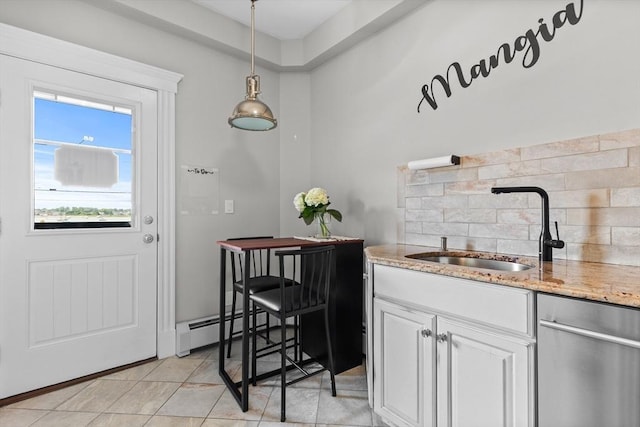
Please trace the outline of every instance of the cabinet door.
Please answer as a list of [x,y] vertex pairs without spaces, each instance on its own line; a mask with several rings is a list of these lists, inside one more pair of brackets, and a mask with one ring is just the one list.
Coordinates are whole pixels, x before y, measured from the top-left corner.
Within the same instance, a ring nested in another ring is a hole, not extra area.
[[384,420],[392,424],[402,426],[435,426],[435,357],[434,352],[435,316],[420,312],[412,311],[397,305],[376,299],[374,301],[374,409]]
[[521,427],[533,425],[532,396],[533,375],[529,368],[529,361],[533,353],[532,344],[512,338],[472,327],[440,317],[437,322],[437,329],[439,333],[437,337],[437,363],[438,427]]

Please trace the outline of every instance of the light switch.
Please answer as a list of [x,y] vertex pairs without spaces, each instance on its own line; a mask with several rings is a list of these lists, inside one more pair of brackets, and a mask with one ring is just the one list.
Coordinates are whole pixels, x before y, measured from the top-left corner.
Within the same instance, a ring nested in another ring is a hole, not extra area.
[[225,212],[226,214],[230,214],[234,213],[234,200],[225,200]]

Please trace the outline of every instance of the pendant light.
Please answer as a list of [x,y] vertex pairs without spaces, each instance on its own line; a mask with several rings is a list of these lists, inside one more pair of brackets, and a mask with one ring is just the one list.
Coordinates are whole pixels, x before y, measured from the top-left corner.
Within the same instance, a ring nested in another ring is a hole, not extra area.
[[251,74],[246,79],[246,98],[235,107],[231,116],[227,121],[231,126],[239,129],[255,131],[264,131],[273,129],[277,126],[277,122],[270,108],[264,103],[257,98],[260,93],[260,77],[255,74],[255,61],[254,57],[255,45],[255,2],[258,0],[251,0]]

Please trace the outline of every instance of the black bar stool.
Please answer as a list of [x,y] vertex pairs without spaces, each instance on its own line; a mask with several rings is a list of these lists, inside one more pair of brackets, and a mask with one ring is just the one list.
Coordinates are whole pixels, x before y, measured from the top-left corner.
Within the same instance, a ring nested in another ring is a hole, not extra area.
[[[275,252],[279,262],[279,288],[249,295],[254,307],[259,307],[268,313],[279,319],[281,335],[281,422],[286,420],[286,386],[297,382],[324,371],[325,367],[310,373],[303,366],[306,361],[292,359],[287,356],[286,319],[317,311],[323,311],[328,351],[328,362],[331,379],[332,395],[336,397],[335,379],[333,363],[333,353],[329,331],[328,304],[331,275],[335,261],[334,256],[335,247],[331,245],[291,250],[283,250]],[[288,382],[286,378],[287,361],[305,375]],[[256,364],[256,333],[252,337],[252,370],[255,380]],[[256,321],[254,309],[254,322]]]
[[[227,354],[227,358],[230,358],[232,347],[232,341],[234,337],[242,334],[242,330],[234,332],[234,322],[236,315],[236,303],[238,294],[242,294],[247,287],[250,294],[279,288],[280,280],[279,276],[273,276],[270,274],[271,260],[271,252],[269,249],[251,250],[249,267],[244,265],[244,254],[240,254],[231,252],[231,265],[233,289],[231,316]],[[269,343],[269,332],[270,328],[269,315],[267,314],[265,322],[259,325],[256,324],[256,315],[253,318],[252,332],[257,333],[258,328],[264,328],[266,333],[266,339]],[[229,241],[238,240],[261,239],[270,239],[274,236],[260,236],[256,237],[228,238]],[[251,277],[246,288],[243,282],[244,276],[244,268],[249,268]],[[255,306],[251,310],[255,312]]]

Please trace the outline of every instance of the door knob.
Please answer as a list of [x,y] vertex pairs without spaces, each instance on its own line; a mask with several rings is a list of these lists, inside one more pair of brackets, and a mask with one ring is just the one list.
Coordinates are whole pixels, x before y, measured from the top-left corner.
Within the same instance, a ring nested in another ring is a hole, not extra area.
[[153,242],[154,240],[154,236],[151,234],[145,234],[143,237],[143,242],[148,244]]
[[422,337],[424,337],[426,338],[431,336],[432,335],[432,331],[429,329],[422,329],[421,332]]
[[437,341],[440,342],[446,342],[447,340],[447,334],[443,333],[444,334],[438,334],[437,337]]

